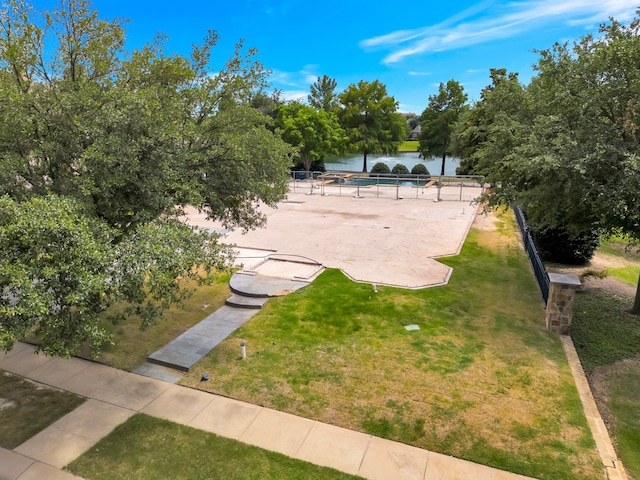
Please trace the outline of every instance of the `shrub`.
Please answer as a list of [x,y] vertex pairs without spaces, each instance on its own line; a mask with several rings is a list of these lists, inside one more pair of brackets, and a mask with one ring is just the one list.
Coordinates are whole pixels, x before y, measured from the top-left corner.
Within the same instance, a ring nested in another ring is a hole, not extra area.
[[409,170],[408,169],[405,165],[401,164],[396,164],[391,171],[392,174],[402,175],[403,174],[409,174]]
[[589,278],[603,279],[609,276],[609,274],[607,270],[605,270],[585,269],[579,276],[581,282]]
[[537,247],[542,258],[549,261],[568,264],[583,264],[590,260],[599,244],[599,232],[595,229],[588,230],[584,232],[577,233],[571,232],[568,228],[560,226],[543,230],[536,230],[535,227],[530,225],[530,229]]
[[389,168],[386,164],[382,162],[379,162],[375,164],[371,170],[371,173],[374,173],[387,174],[391,172]]
[[411,169],[411,174],[416,175],[430,175],[430,173],[427,168],[424,164],[417,164]]

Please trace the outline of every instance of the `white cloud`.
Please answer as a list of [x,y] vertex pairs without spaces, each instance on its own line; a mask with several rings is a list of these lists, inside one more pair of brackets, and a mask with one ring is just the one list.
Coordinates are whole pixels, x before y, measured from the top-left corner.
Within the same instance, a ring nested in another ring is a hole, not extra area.
[[296,101],[305,102],[307,97],[308,93],[307,91],[297,90],[291,90],[289,91],[285,90],[281,92],[282,94],[282,98],[286,101]]
[[271,77],[272,82],[281,87],[295,87],[297,88],[306,87],[314,83],[318,79],[318,75],[315,73],[318,69],[318,65],[305,65],[300,71],[294,72],[286,72],[278,70],[273,70]]
[[398,62],[407,57],[424,53],[451,50],[495,40],[508,38],[531,30],[543,24],[586,25],[603,22],[612,16],[620,21],[630,20],[634,15],[638,0],[525,0],[516,2],[484,2],[453,16],[438,24],[411,30],[400,30],[376,37],[364,40],[359,44],[364,48],[384,48],[392,51],[382,61],[387,64]]
[[431,75],[431,72],[425,72],[409,71],[408,74],[412,76],[427,76]]

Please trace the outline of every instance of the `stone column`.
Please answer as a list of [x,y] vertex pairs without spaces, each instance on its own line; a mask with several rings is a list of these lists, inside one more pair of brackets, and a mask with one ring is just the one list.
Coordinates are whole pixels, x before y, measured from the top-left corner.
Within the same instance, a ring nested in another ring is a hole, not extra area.
[[572,318],[577,287],[582,285],[577,275],[569,274],[565,274],[549,273],[550,285],[546,311],[546,325],[548,330],[561,335],[567,335],[572,322]]

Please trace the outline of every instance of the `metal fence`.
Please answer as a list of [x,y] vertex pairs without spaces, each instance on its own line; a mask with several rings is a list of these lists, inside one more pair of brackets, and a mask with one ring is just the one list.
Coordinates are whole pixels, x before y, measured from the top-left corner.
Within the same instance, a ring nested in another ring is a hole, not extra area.
[[520,229],[525,247],[535,274],[543,299],[547,303],[548,299],[550,279],[543,262],[538,252],[528,227],[524,213],[519,206],[515,206],[514,209],[516,220]]
[[398,199],[407,198],[424,199],[436,201],[457,201],[474,202],[484,191],[483,177],[475,176],[443,176],[421,175],[372,174],[348,172],[332,171],[330,172],[293,172],[289,190],[294,193],[305,193],[309,195],[324,195],[347,196],[358,198],[387,198]]

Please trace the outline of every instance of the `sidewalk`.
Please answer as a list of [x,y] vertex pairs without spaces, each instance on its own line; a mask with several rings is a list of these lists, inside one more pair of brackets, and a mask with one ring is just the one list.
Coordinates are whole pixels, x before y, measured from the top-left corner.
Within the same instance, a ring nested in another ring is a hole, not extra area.
[[60,469],[90,448],[117,426],[138,412],[166,419],[310,462],[374,480],[392,479],[403,480],[522,480],[528,478],[522,476],[353,431],[138,375],[77,358],[66,360],[33,354],[33,347],[19,342],[9,354],[0,354],[0,369],[54,387],[87,397],[88,401],[12,451],[0,448],[0,480],[28,480],[33,479],[70,480],[78,478]]

